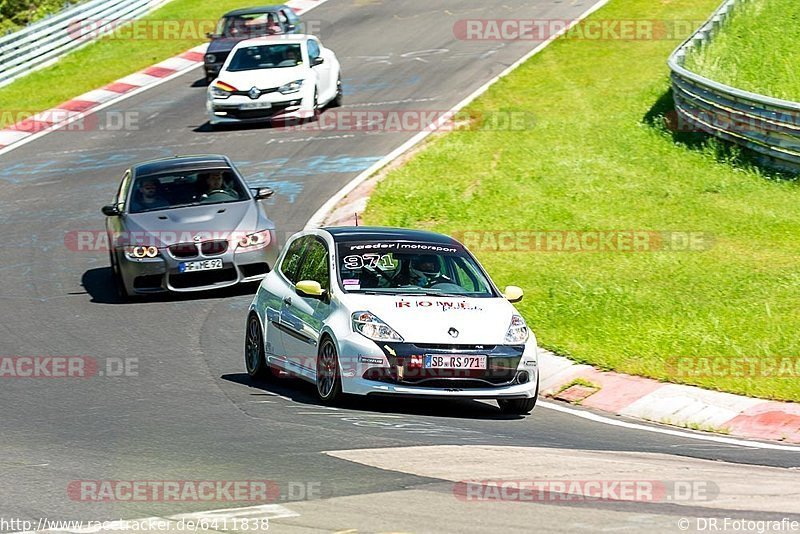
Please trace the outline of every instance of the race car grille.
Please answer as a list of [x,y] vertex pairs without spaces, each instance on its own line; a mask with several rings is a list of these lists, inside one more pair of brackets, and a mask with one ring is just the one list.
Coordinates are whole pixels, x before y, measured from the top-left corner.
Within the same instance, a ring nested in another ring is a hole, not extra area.
[[216,284],[229,283],[237,280],[237,272],[233,267],[218,270],[173,274],[169,278],[170,285],[177,289],[185,289],[195,287],[211,286]]
[[216,240],[214,241],[206,241],[201,244],[201,250],[204,256],[212,256],[224,254],[228,248],[228,240]]
[[[280,87],[273,87],[275,88],[260,89],[259,97],[261,95],[273,93],[278,91]],[[233,91],[231,94],[233,95],[246,96],[250,97],[250,93],[248,89],[248,91]]]
[[183,259],[188,258],[192,258],[198,256],[198,249],[196,244],[192,243],[182,243],[178,244],[172,245],[169,248],[170,254],[174,257]]
[[363,378],[376,381],[427,388],[445,389],[452,388],[476,388],[497,387],[511,384],[515,378],[515,372],[505,373],[498,373],[480,370],[469,370],[413,369],[405,370],[403,378],[399,380],[395,369],[389,368],[370,368],[363,374]]
[[245,110],[237,109],[226,110],[229,117],[240,120],[265,119],[271,118],[274,115],[283,111],[291,105],[287,103],[285,104],[273,104],[272,108],[266,109]]
[[468,345],[446,344],[415,344],[416,347],[423,350],[433,350],[440,351],[438,350],[455,351],[491,351],[495,349],[495,345]]

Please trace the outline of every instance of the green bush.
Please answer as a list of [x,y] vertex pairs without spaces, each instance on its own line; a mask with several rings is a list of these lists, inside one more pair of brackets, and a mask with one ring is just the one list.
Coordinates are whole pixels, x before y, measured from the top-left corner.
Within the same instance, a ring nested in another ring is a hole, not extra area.
[[48,15],[55,13],[73,4],[77,4],[80,0],[0,0],[0,35],[16,31],[29,24],[43,18]]

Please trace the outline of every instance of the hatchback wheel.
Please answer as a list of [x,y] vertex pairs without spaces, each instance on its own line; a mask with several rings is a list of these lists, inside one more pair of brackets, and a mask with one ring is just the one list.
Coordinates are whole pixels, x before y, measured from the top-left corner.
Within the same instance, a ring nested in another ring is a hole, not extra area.
[[316,378],[317,392],[320,399],[324,404],[334,404],[340,400],[342,396],[341,381],[337,351],[333,341],[326,337],[319,350],[316,367],[317,374]]

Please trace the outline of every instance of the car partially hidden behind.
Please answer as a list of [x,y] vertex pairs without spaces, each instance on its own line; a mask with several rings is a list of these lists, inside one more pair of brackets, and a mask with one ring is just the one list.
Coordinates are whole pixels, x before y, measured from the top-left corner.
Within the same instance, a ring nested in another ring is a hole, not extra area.
[[209,86],[206,105],[210,125],[273,121],[312,120],[324,106],[341,106],[343,98],[341,66],[334,52],[324,47],[318,38],[310,35],[280,35],[247,40],[237,44],[223,66],[217,79]]
[[274,194],[270,188],[249,189],[242,176],[226,155],[203,155],[166,158],[137,164],[125,171],[113,203],[102,208],[109,237],[109,255],[115,286],[120,297],[161,292],[190,292],[222,288],[244,282],[257,282],[264,278],[275,263],[278,249],[274,224],[268,217],[260,201]]
[[204,67],[207,81],[211,83],[215,79],[231,51],[242,40],[269,35],[298,33],[302,31],[302,26],[299,18],[291,8],[285,5],[243,8],[231,11],[223,15],[217,24],[215,32],[207,35],[210,41],[204,57]]
[[539,381],[536,339],[512,304],[522,299],[522,290],[514,285],[499,291],[474,256],[457,240],[434,232],[378,227],[340,227],[308,230],[294,235],[286,244],[273,271],[263,280],[248,310],[245,339],[245,364],[250,377],[268,378],[284,372],[314,383],[322,403],[334,403],[344,394],[495,399],[504,413],[527,414],[535,406]]

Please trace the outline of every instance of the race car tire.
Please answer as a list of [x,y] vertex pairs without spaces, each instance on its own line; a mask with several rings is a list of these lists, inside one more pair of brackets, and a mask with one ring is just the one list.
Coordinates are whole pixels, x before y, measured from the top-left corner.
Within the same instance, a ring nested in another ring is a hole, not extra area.
[[339,402],[342,397],[341,377],[337,352],[334,342],[331,338],[325,337],[318,352],[316,368],[316,377],[317,393],[320,400],[323,404],[329,405],[333,405]]
[[254,312],[249,315],[245,337],[245,350],[244,350],[246,369],[250,377],[257,379],[267,379],[274,376],[270,369],[265,357],[263,333],[259,320]]

